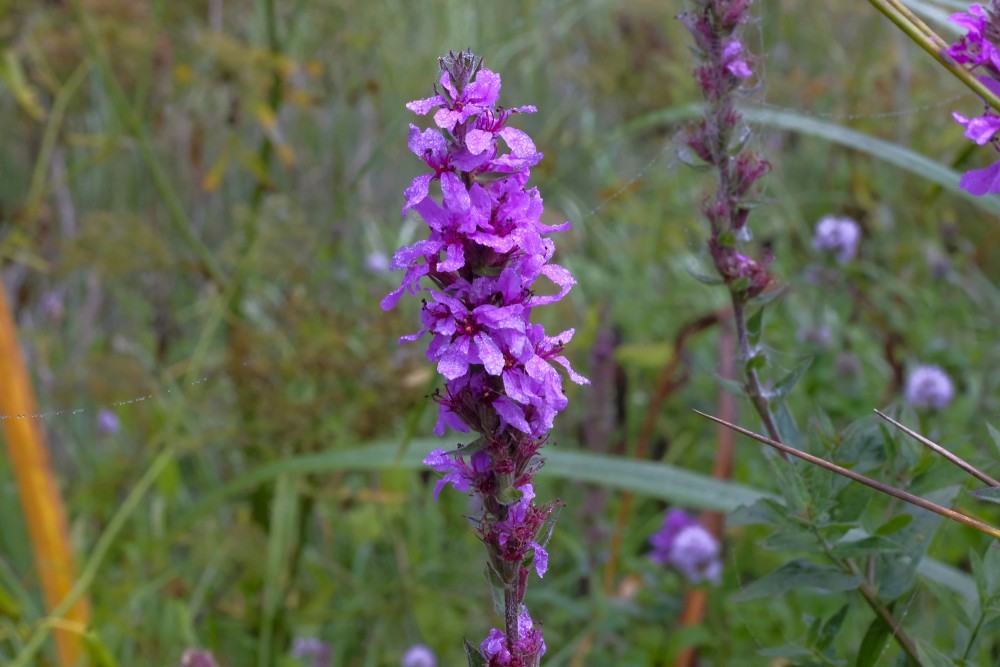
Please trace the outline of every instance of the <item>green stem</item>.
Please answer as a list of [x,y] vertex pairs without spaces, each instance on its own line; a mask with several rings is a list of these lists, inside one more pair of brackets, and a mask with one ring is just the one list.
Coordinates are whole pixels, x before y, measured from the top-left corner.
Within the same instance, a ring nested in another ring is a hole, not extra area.
[[970,636],[962,655],[962,661],[966,661],[969,657],[976,639],[986,616],[985,612],[981,609],[977,623]]

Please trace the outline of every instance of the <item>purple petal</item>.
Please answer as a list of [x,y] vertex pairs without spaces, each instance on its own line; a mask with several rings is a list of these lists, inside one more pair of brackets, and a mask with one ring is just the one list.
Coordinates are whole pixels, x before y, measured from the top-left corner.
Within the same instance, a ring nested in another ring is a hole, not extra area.
[[445,352],[438,364],[438,371],[446,378],[450,380],[459,378],[464,375],[468,371],[469,341],[467,338],[457,338]]
[[400,269],[409,267],[416,260],[422,257],[432,256],[438,253],[441,249],[443,245],[440,241],[433,241],[429,239],[425,239],[408,246],[402,247],[395,252],[389,267],[394,271]]
[[415,206],[427,197],[429,192],[429,184],[433,178],[433,174],[425,174],[415,177],[410,186],[404,191],[404,195],[406,202],[402,210],[402,215],[406,215],[407,211]]
[[449,210],[457,212],[465,212],[469,210],[471,206],[469,191],[458,176],[452,172],[448,172],[441,175],[441,182],[445,205]]
[[536,296],[529,299],[528,305],[532,307],[551,304],[561,300],[568,292],[576,282],[571,273],[563,267],[554,264],[550,264],[541,268],[540,273],[547,277],[560,287],[560,291],[556,295],[542,296]]
[[530,545],[534,550],[534,563],[537,575],[542,578],[546,572],[548,567],[548,553],[543,547],[536,542],[531,542]]
[[489,374],[495,376],[499,375],[503,369],[505,364],[503,354],[492,339],[484,333],[480,333],[475,336],[475,340],[480,359]]
[[466,136],[466,146],[471,154],[478,155],[492,146],[493,138],[493,133],[477,129],[473,129],[468,132]]
[[453,130],[455,126],[461,119],[461,112],[445,108],[441,108],[435,113],[434,120],[436,125],[442,129]]
[[424,115],[432,109],[445,104],[445,101],[439,94],[431,97],[412,101],[405,105],[407,109],[419,115]]
[[498,132],[510,148],[514,155],[520,157],[534,156],[537,152],[535,145],[528,134],[518,129],[510,127],[506,127]]
[[454,243],[447,246],[447,251],[445,260],[437,264],[437,271],[442,272],[449,272],[456,271],[465,266],[464,247],[460,244]]
[[988,167],[980,170],[972,170],[963,175],[960,181],[960,187],[974,195],[979,196],[990,194],[1000,193],[1000,162],[996,162]]
[[563,356],[558,355],[552,357],[552,360],[564,367],[572,381],[577,384],[581,385],[590,384],[590,380],[580,375],[573,370],[568,360]]
[[492,107],[497,102],[501,87],[501,79],[499,75],[484,67],[477,73],[475,81],[468,85],[463,92],[463,96],[468,102],[482,106]]
[[493,407],[505,422],[525,433],[531,435],[531,430],[525,418],[523,409],[518,405],[505,396],[501,396],[493,402]]

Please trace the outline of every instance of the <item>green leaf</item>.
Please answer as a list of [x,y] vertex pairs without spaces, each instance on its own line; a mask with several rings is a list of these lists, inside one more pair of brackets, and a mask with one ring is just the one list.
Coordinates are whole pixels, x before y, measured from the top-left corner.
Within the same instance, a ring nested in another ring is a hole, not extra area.
[[823,623],[816,641],[817,647],[821,650],[825,650],[831,646],[836,637],[839,633],[850,607],[850,604],[845,604],[841,609]]
[[848,558],[865,557],[875,553],[881,553],[893,551],[897,551],[899,547],[896,543],[884,537],[876,535],[877,536],[870,536],[857,540],[837,542],[832,548],[831,553],[835,558]]
[[1000,453],[1000,432],[994,427],[988,423],[987,424],[988,431],[999,453]]
[[785,511],[784,506],[771,498],[763,498],[751,504],[739,506],[729,513],[726,519],[727,528],[746,525],[774,524]]
[[721,285],[723,282],[722,278],[717,275],[710,275],[701,273],[690,267],[685,267],[686,271],[694,278],[700,282],[709,285]]
[[746,369],[748,373],[751,371],[763,369],[767,364],[767,358],[766,354],[762,352],[758,352],[751,357],[746,363]]
[[812,364],[814,360],[814,356],[807,356],[797,362],[791,371],[779,380],[776,384],[773,391],[773,396],[779,399],[786,397],[795,386]]
[[[861,642],[855,662],[855,667],[873,667],[882,654],[891,629],[887,623],[880,617],[876,616],[868,628]],[[891,604],[888,609],[892,610]]]
[[276,482],[271,508],[266,556],[263,597],[261,611],[261,629],[257,646],[257,663],[259,667],[266,667],[274,662],[274,653],[273,639],[281,604],[288,586],[291,569],[291,559],[295,551],[299,521],[299,497],[294,480],[288,474],[279,476]]
[[485,575],[490,587],[494,612],[501,617],[505,615],[505,585],[500,574],[496,570],[494,566],[491,562],[487,561],[485,568]]
[[985,488],[971,491],[971,494],[980,500],[992,503],[1000,504],[1000,487],[987,487]]
[[875,535],[882,536],[886,536],[894,534],[900,531],[911,523],[914,518],[912,514],[905,513],[895,516],[886,522],[875,531]]
[[747,303],[750,305],[763,307],[779,298],[788,292],[788,288],[785,284],[777,288],[770,289],[750,299]]
[[818,589],[831,592],[855,589],[862,581],[861,577],[845,573],[837,569],[816,564],[802,559],[793,561],[745,586],[741,591],[732,597],[732,601],[745,601],[783,594],[789,591],[802,588]]
[[94,667],[118,667],[118,663],[96,633],[91,631],[81,634],[86,651],[91,662]]
[[800,432],[795,422],[794,417],[783,400],[773,400],[771,404],[774,419],[783,443],[791,447],[798,449],[803,449],[803,440]]
[[[894,533],[894,539],[900,546],[900,554],[884,554],[876,557],[876,571],[879,590],[884,599],[893,600],[908,590],[917,571],[917,566],[925,555],[935,533],[943,520],[939,515],[910,505],[905,505],[898,510],[899,514],[912,515],[912,521]],[[956,485],[925,494],[925,499],[943,506],[950,506],[959,491]]]
[[955,667],[956,661],[940,652],[928,641],[917,639],[916,641],[919,655],[925,667]]
[[477,648],[470,644],[467,640],[463,640],[464,644],[468,667],[486,667],[486,660]]

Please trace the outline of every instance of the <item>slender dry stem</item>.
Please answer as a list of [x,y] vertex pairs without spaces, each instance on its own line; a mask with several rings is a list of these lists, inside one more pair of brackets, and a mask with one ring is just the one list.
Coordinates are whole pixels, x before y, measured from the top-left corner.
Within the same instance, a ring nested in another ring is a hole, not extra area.
[[912,430],[876,409],[875,413],[881,418],[912,437],[966,472],[988,485],[994,487],[1000,487],[1000,483],[996,480],[956,455],[918,433]]
[[770,446],[788,455],[796,457],[836,473],[886,494],[949,519],[976,529],[995,538],[1000,539],[1000,529],[962,513],[942,506],[842,467],[818,457],[796,449],[713,416],[695,410],[696,413]]

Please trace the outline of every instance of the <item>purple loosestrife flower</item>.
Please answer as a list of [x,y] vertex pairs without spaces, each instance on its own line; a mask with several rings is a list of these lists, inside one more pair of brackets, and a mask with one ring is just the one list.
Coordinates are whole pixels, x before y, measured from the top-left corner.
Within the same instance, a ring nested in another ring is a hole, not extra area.
[[[956,13],[949,18],[952,22],[966,30],[966,34],[944,51],[957,63],[979,73],[979,79],[993,94],[1000,95],[1000,5],[996,0],[990,0],[985,7],[977,3],[970,5],[968,13]],[[966,129],[964,135],[979,145],[991,144],[995,150],[1000,151],[997,135],[1000,130],[1000,116],[988,105],[981,116],[970,118],[956,112],[952,117]],[[983,169],[970,170],[961,178],[960,187],[977,196],[1000,192],[1000,160]]]
[[706,580],[717,584],[721,578],[722,566],[720,558],[721,547],[717,539],[692,516],[681,509],[672,509],[666,516],[664,523],[660,529],[649,538],[654,551],[650,552],[650,559],[657,564],[673,567],[693,583],[699,583]]
[[853,220],[847,217],[825,216],[817,223],[812,241],[813,248],[834,256],[839,263],[844,264],[850,261],[856,254],[861,232],[859,225]]
[[905,400],[916,408],[938,410],[944,408],[953,399],[955,390],[951,379],[940,367],[933,365],[921,365],[914,369],[907,379],[904,392]]
[[[531,320],[532,309],[560,301],[576,282],[568,270],[551,262],[556,247],[548,234],[568,230],[570,222],[555,226],[542,225],[543,202],[536,187],[527,187],[531,170],[542,158],[528,134],[507,124],[518,114],[535,113],[533,105],[508,109],[497,105],[502,81],[469,52],[451,53],[440,59],[441,73],[434,96],[409,103],[406,108],[421,116],[433,112],[433,128],[410,127],[408,146],[431,170],[415,178],[404,193],[403,215],[412,209],[428,224],[429,236],[395,252],[390,268],[405,271],[401,284],[382,301],[383,309],[392,309],[404,295],[425,292],[419,331],[399,338],[401,343],[429,336],[427,355],[446,382],[433,396],[440,408],[435,433],[443,436],[446,429],[479,434],[473,442],[455,451],[435,450],[423,462],[443,475],[434,489],[435,500],[446,485],[478,497],[482,509],[473,522],[487,550],[491,582],[504,591],[505,629],[493,629],[479,649],[488,666],[535,667],[545,648],[541,634],[522,603],[531,570],[543,577],[549,564],[545,546],[558,503],[536,504],[532,477],[541,464],[536,454],[548,438],[555,415],[566,407],[562,372],[579,385],[589,382],[573,370],[562,352],[575,333],[571,328],[552,337]],[[736,77],[742,70],[740,50],[734,50],[728,61]]]

